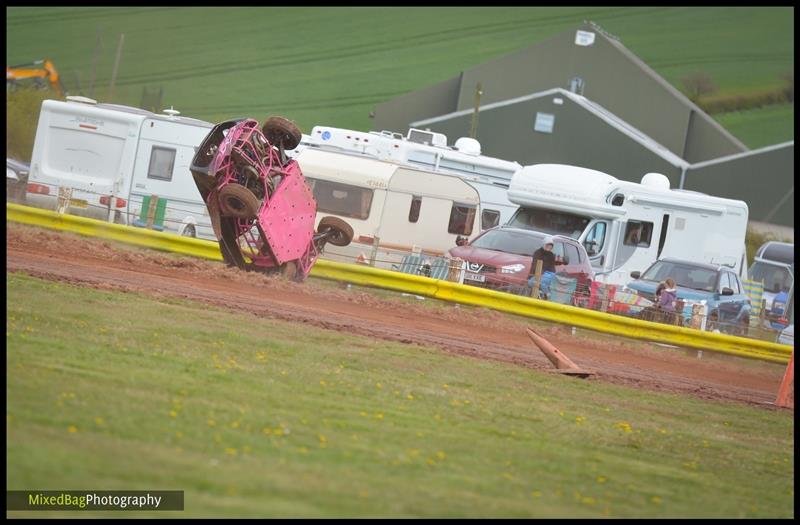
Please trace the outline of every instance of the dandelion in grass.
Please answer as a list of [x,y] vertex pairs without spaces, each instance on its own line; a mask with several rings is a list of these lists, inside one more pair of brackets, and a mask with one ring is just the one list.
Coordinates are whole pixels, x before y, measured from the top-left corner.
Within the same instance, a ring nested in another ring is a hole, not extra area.
[[74,425],[69,425],[67,429],[69,433],[77,433],[78,431],[77,427]]
[[413,400],[414,398],[414,397],[410,392],[407,396],[408,401],[409,400]]
[[238,455],[238,450],[235,448],[229,447],[225,449],[225,453],[228,455],[234,456]]
[[105,424],[103,418],[98,417],[96,418],[95,419],[95,424],[98,426],[104,426]]
[[176,418],[177,416],[177,412],[175,410],[171,410],[169,413],[169,416],[173,418]]
[[216,421],[213,419],[208,419],[207,423],[209,427],[215,427],[216,425]]
[[652,496],[650,499],[651,502],[655,504],[660,504],[662,503],[662,499],[658,496]]
[[542,493],[538,490],[535,490],[531,492],[531,496],[537,498],[541,497]]
[[626,422],[619,422],[614,425],[614,426],[625,433],[631,433],[633,430],[630,424]]
[[607,478],[603,476],[597,476],[596,481],[601,484],[605,483],[607,480]]
[[443,460],[447,457],[446,456],[445,452],[441,451],[438,451],[436,455],[439,460]]

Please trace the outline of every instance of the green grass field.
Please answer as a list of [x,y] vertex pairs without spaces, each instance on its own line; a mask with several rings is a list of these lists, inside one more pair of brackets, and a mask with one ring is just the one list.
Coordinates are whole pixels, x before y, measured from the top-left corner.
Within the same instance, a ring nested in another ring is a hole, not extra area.
[[[191,116],[217,122],[230,117],[282,114],[297,121],[305,131],[317,123],[364,130],[371,129],[370,111],[378,104],[399,95],[457,75],[462,70],[535,43],[589,20],[595,21],[679,89],[682,76],[699,71],[711,75],[721,94],[744,93],[781,86],[781,75],[794,70],[792,8],[551,7],[451,8],[320,8],[44,8],[14,7],[7,9],[7,63],[11,65],[51,57],[70,91],[88,93],[94,76],[94,96],[106,101],[120,34],[125,36],[113,102],[139,106],[143,88],[164,87],[164,102]],[[97,37],[102,44],[93,69]]]
[[451,356],[420,346],[402,345],[225,311],[192,302],[94,290],[7,273],[7,485],[9,489],[185,489],[186,512],[166,516],[331,516],[671,517],[794,517],[794,414],[577,380],[505,364]]
[[793,104],[787,104],[729,113],[715,115],[716,120],[748,146],[753,149],[768,146],[793,139],[794,121],[794,115]]

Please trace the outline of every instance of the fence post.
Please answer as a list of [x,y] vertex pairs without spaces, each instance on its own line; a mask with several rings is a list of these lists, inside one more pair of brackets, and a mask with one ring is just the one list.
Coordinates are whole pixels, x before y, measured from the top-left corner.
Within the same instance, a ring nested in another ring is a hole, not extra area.
[[157,195],[152,195],[150,199],[147,213],[147,217],[146,226],[148,229],[152,229],[154,223],[155,215],[159,198]]
[[600,290],[601,302],[601,308],[600,308],[602,312],[607,312],[609,303],[608,292],[608,288],[606,285],[602,285]]
[[534,274],[534,282],[531,291],[531,298],[539,298],[540,283],[542,274],[543,261],[539,259],[536,263]]
[[373,237],[373,242],[369,260],[369,265],[374,267],[375,266],[380,239],[377,235]]

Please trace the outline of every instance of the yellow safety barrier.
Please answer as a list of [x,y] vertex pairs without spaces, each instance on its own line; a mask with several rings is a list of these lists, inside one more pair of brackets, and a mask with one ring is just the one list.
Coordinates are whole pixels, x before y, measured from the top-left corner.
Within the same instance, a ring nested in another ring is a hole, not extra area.
[[[779,363],[788,363],[792,352],[792,346],[709,332],[629,318],[471,286],[404,273],[320,259],[313,268],[311,274],[316,277],[393,290],[454,302],[485,307],[521,316],[574,326],[626,337],[706,350]],[[114,240],[140,246],[214,260],[222,260],[217,242],[194,239],[150,230],[118,225],[71,215],[60,215],[55,212],[7,203],[7,220]]]

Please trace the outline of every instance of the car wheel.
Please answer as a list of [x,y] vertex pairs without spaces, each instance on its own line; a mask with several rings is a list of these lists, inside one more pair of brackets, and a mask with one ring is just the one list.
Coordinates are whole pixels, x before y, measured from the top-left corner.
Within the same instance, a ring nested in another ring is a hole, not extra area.
[[188,224],[184,229],[182,233],[182,236],[193,238],[197,237],[196,236],[196,233],[195,226],[191,224]]
[[283,117],[275,116],[266,120],[262,128],[263,134],[272,145],[281,145],[284,150],[293,150],[299,145],[302,138],[302,133],[296,124],[290,120]]
[[254,218],[258,213],[260,205],[259,199],[248,189],[237,183],[231,183],[223,187],[219,194],[220,211],[225,215],[243,219],[247,219]]
[[298,271],[298,267],[296,261],[288,261],[282,265],[281,270],[281,274],[283,278],[294,281],[297,277]]
[[237,241],[237,227],[235,219],[228,217],[220,218],[220,235],[219,244],[223,259],[226,264],[241,269],[248,269],[246,264]]
[[318,233],[323,233],[327,231],[332,231],[331,236],[330,234],[327,241],[334,245],[342,247],[349,245],[352,240],[354,233],[352,228],[348,223],[341,219],[336,217],[327,216],[322,218],[318,227]]

